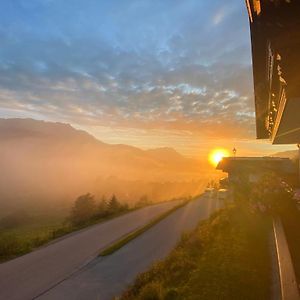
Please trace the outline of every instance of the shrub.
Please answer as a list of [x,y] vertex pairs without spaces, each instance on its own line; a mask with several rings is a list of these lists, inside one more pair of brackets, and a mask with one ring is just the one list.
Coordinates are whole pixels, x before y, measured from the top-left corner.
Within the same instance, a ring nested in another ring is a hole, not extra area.
[[108,205],[106,199],[103,197],[99,203],[97,207],[97,211],[96,216],[98,218],[102,218],[108,215]]
[[77,198],[71,212],[70,219],[71,223],[76,226],[82,225],[83,224],[92,218],[96,213],[96,206],[94,198],[94,196],[89,193],[88,193]]
[[118,212],[122,210],[122,206],[115,195],[113,195],[109,201],[107,205],[107,209],[110,214],[112,214]]
[[138,208],[139,208],[147,206],[151,204],[151,201],[149,200],[147,195],[144,195],[136,202],[135,207]]

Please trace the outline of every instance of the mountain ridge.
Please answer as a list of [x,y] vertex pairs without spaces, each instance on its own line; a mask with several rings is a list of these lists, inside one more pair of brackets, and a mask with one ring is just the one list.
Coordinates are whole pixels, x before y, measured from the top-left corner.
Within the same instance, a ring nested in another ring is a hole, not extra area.
[[[203,168],[202,162],[185,157],[172,148],[167,147],[145,150],[133,146],[121,144],[117,145],[109,144],[103,142],[86,132],[75,128],[65,123],[42,121],[31,119],[0,119],[0,164],[2,168],[0,175],[0,208],[2,203],[28,203],[31,198],[37,201],[52,201],[60,199],[70,200],[79,195],[88,192],[94,193],[98,195],[107,195],[114,193],[124,199],[135,200],[147,193],[154,201],[162,201],[173,197],[196,194],[202,189],[202,185],[197,183],[202,177],[207,175],[200,172]],[[189,185],[188,182],[194,183]]]
[[186,158],[186,157],[178,152],[174,148],[168,147],[162,147],[144,150],[140,148],[133,146],[125,144],[110,144],[102,141],[95,137],[91,134],[86,131],[74,127],[68,123],[58,122],[54,122],[42,120],[37,120],[30,118],[0,118],[0,138],[13,138],[50,137],[59,138],[62,134],[66,139],[66,133],[69,138],[80,135],[80,138],[85,138],[85,141],[94,142],[99,143],[104,146],[117,148],[118,147],[128,150],[143,151],[141,152],[152,154],[168,154],[173,156],[177,154],[177,157]]

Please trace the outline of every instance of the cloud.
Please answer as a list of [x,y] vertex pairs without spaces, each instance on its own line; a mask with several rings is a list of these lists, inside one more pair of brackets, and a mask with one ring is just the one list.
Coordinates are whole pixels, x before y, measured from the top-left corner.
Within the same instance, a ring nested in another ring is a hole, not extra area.
[[2,45],[0,52],[0,106],[5,113],[10,110],[23,111],[25,115],[37,114],[49,119],[62,120],[86,126],[114,126],[120,128],[140,128],[152,130],[181,130],[205,134],[209,137],[218,134],[229,136],[253,136],[254,126],[248,24],[245,9],[242,4],[232,0],[225,6],[218,0],[201,3],[195,0],[181,1],[131,1],[125,5],[123,1],[71,1],[36,1],[16,1],[12,4],[1,4],[2,8],[0,17],[6,15],[0,22],[0,37]]

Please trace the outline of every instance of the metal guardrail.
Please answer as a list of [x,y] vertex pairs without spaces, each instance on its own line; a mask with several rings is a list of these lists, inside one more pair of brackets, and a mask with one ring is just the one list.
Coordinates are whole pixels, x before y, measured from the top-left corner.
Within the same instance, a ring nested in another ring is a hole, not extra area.
[[273,228],[275,240],[277,255],[280,277],[281,292],[281,296],[282,300],[300,300],[299,291],[294,269],[290,253],[284,231],[280,218],[276,217],[273,220]]

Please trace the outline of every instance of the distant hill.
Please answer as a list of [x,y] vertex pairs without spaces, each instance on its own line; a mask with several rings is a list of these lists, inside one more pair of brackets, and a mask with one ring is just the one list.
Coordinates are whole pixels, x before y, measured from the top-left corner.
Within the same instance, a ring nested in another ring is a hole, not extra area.
[[31,119],[0,119],[0,137],[1,141],[5,140],[34,138],[60,140],[64,139],[70,141],[75,140],[83,142],[99,142],[91,135],[84,131],[74,129],[71,125],[62,123],[47,122],[43,121],[39,121]]
[[146,151],[147,154],[154,159],[165,163],[175,163],[173,162],[180,163],[187,163],[188,161],[192,162],[189,159],[181,155],[172,148],[166,147],[162,147],[164,148],[151,149]]
[[[68,124],[39,121],[31,119],[0,119],[0,207],[29,203],[34,200],[40,203],[60,201],[68,201],[82,193],[89,192],[108,195],[112,193],[119,194],[122,199],[133,200],[144,194],[148,194],[156,200],[160,200],[186,194],[193,194],[199,191],[199,185],[197,181],[202,179],[205,173],[205,165],[196,160],[186,158],[170,148],[163,148],[148,150],[142,150],[138,148],[126,145],[112,145],[101,142],[86,132],[74,128]],[[193,183],[189,187],[188,182]]]

